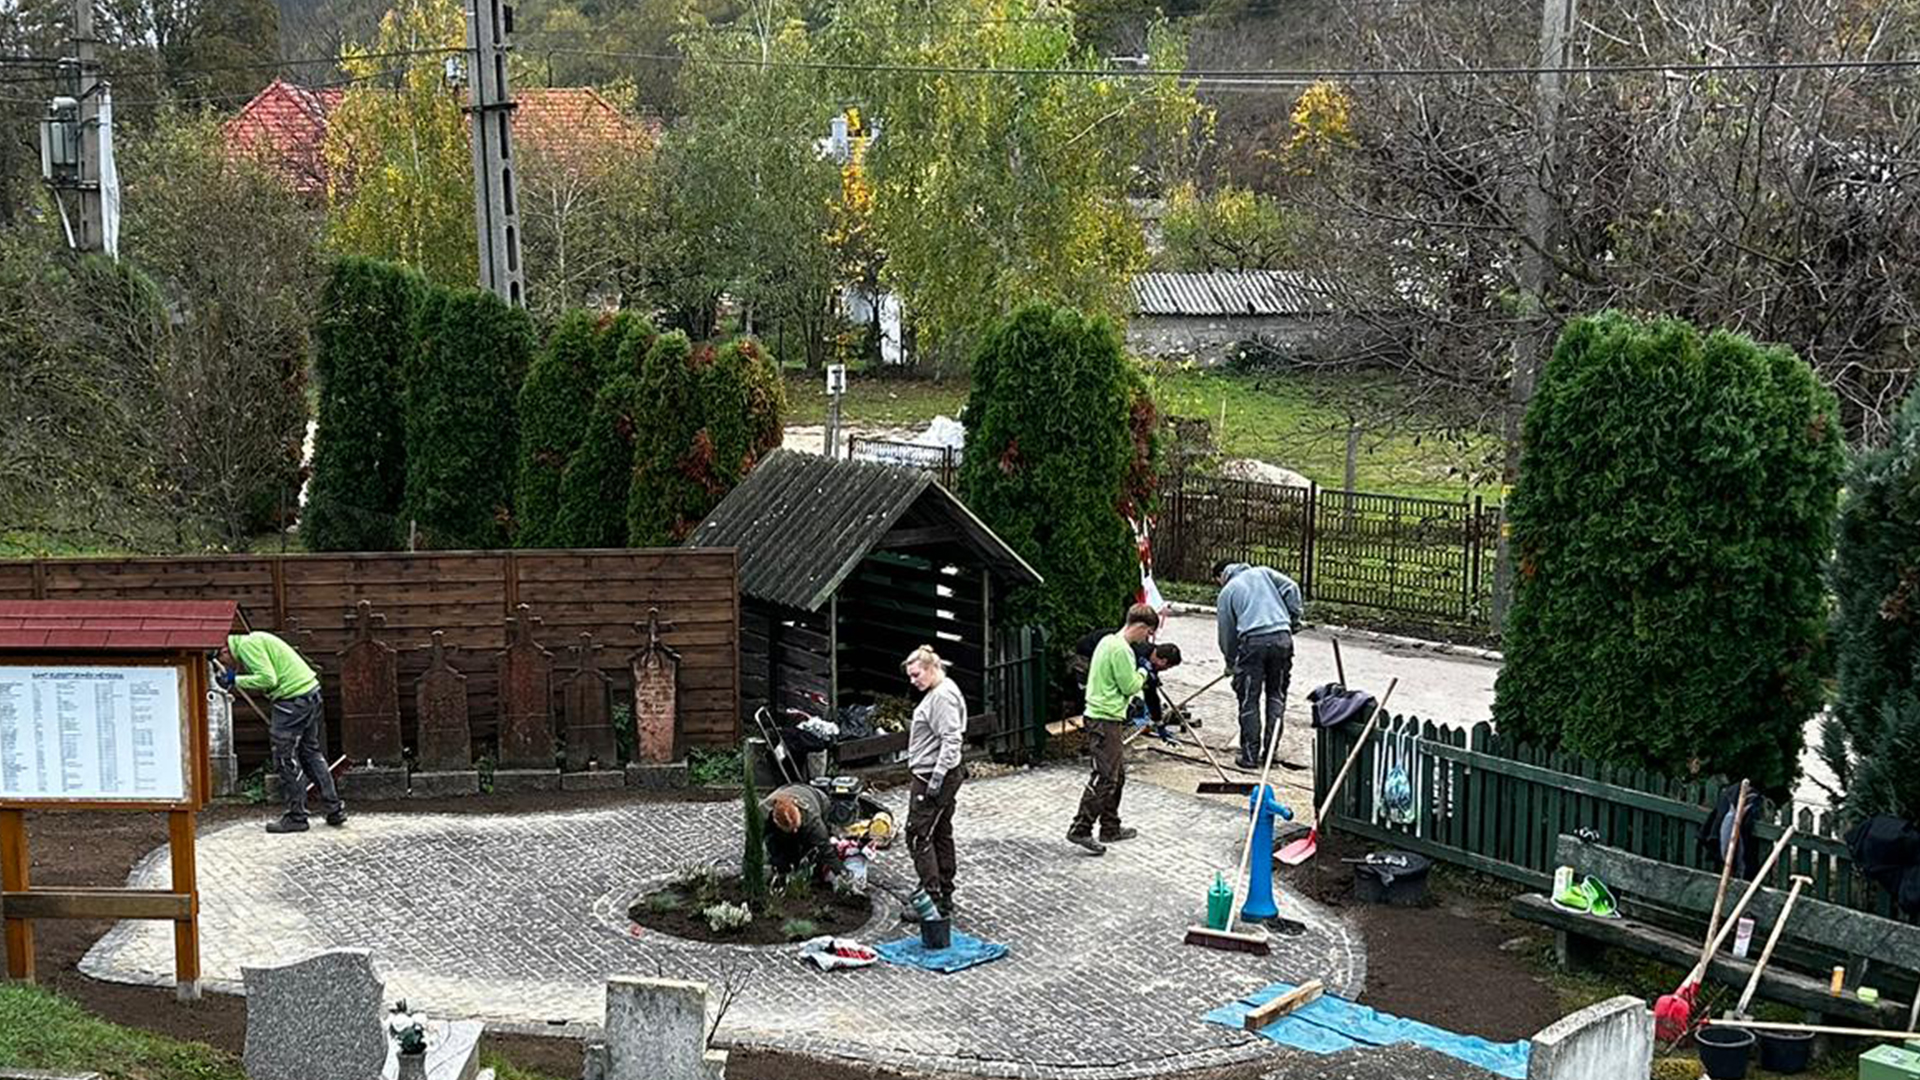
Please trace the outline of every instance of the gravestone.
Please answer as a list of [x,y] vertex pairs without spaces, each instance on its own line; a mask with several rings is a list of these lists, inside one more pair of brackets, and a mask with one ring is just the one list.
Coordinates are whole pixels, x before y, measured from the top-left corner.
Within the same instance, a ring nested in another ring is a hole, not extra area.
[[1654,1048],[1654,1021],[1644,999],[1629,995],[1616,997],[1572,1013],[1537,1033],[1531,1040],[1527,1080],[1608,1080],[1646,1075],[1650,1071]]
[[384,984],[373,969],[366,949],[333,949],[276,967],[241,967],[246,999],[244,1067],[249,1080],[369,1080],[381,1073],[390,1052],[384,1025]]
[[[417,1070],[417,1080],[492,1080],[493,1071],[479,1069],[479,1044],[485,1025],[477,1021],[438,1021],[429,1019],[425,1025],[427,1044],[424,1061],[414,1058],[403,1064]],[[382,1074],[382,1080],[410,1080],[398,1053],[397,1042],[390,1041],[392,1047]]]
[[707,1033],[718,1010],[704,983],[619,976],[608,978],[603,1051],[590,1055],[586,1072],[598,1072],[602,1080],[724,1080],[727,1052],[707,1049]]
[[410,794],[415,797],[477,794],[479,776],[472,763],[466,677],[450,665],[442,631],[435,630],[430,637],[428,667],[416,684],[417,727],[415,752],[416,769],[410,780]]
[[573,672],[563,684],[563,710],[566,726],[566,773],[561,780],[566,790],[589,790],[621,787],[625,780],[618,770],[618,748],[610,717],[611,680],[599,669],[596,655],[602,647],[594,642],[591,633],[583,632],[578,643],[568,648]]
[[687,767],[680,754],[677,717],[679,653],[665,644],[662,635],[675,629],[673,623],[660,620],[658,608],[649,608],[647,623],[637,624],[645,644],[628,659],[633,681],[634,761],[628,765],[628,785],[644,787],[682,787],[688,783]]
[[498,679],[500,706],[499,739],[499,767],[494,774],[495,791],[558,790],[561,777],[556,767],[552,714],[552,657],[534,638],[542,621],[531,613],[530,606],[522,603],[506,622],[507,645],[498,658]]
[[344,793],[369,800],[405,797],[407,784],[399,710],[397,664],[394,650],[374,634],[384,623],[384,616],[372,610],[370,602],[362,599],[344,619],[354,638],[340,655],[341,678],[342,747],[353,768],[338,782]]

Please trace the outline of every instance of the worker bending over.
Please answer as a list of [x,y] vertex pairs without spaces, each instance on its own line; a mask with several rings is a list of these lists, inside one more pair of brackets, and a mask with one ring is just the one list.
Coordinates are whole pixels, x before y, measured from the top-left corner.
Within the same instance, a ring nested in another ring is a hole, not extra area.
[[266,826],[268,833],[292,833],[308,831],[307,789],[310,781],[320,794],[329,826],[343,826],[348,818],[324,754],[324,709],[319,681],[312,667],[285,641],[265,630],[229,635],[227,647],[216,656],[222,668],[216,680],[223,688],[265,693],[271,700],[269,727],[271,753],[286,804],[282,817]]

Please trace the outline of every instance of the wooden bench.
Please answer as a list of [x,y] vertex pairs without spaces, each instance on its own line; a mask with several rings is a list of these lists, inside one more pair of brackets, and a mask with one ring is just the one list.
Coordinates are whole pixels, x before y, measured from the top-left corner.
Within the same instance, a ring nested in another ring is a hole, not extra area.
[[[1809,898],[1805,893],[1797,900],[1780,943],[1755,996],[1852,1024],[1905,1029],[1908,1006],[1890,1000],[1892,987],[1909,988],[1920,965],[1920,927]],[[1555,907],[1547,896],[1526,893],[1510,903],[1514,916],[1554,928],[1559,962],[1572,969],[1592,959],[1601,946],[1626,949],[1688,971],[1698,960],[1719,877],[1561,834],[1557,846],[1557,863],[1602,880],[1616,899],[1622,919],[1603,919]],[[1729,1009],[1751,975],[1754,963],[1783,905],[1787,889],[1762,888],[1744,912],[1756,922],[1749,960],[1735,959],[1724,945],[1710,965],[1706,983],[1730,988]],[[1846,964],[1848,992],[1836,997],[1829,993],[1831,966]],[[1877,986],[1883,995],[1878,1003],[1864,1003],[1850,991],[1862,985]],[[1730,885],[1726,906],[1730,911],[1747,883],[1736,878]]]

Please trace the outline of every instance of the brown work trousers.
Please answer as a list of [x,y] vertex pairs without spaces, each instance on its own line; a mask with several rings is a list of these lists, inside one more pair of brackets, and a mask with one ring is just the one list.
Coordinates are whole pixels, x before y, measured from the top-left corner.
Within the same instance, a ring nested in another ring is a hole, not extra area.
[[931,799],[920,798],[927,788],[926,778],[917,775],[913,777],[910,792],[910,805],[906,830],[906,840],[921,887],[934,899],[944,914],[955,887],[956,862],[952,824],[957,794],[966,774],[965,765],[959,765],[945,775],[940,791]]
[[1069,831],[1070,836],[1090,835],[1097,820],[1103,835],[1114,835],[1121,827],[1119,808],[1126,777],[1124,736],[1131,726],[1124,722],[1086,718],[1084,725],[1087,736],[1087,747],[1092,763],[1091,774],[1080,800],[1078,810]]

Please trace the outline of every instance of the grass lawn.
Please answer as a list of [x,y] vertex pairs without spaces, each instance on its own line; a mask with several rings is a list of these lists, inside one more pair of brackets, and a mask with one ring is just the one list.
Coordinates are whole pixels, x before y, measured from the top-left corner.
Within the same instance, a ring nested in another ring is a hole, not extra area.
[[[1216,441],[1229,456],[1258,459],[1294,470],[1325,487],[1342,487],[1345,473],[1345,419],[1300,378],[1281,375],[1246,375],[1216,370],[1160,366],[1153,369],[1155,391],[1162,413],[1211,421]],[[1406,436],[1366,436],[1358,463],[1358,486],[1361,491],[1454,500],[1475,493],[1492,494],[1491,486],[1476,487],[1465,478],[1477,461],[1497,451],[1497,439],[1476,436],[1463,447],[1438,438]],[[862,428],[918,426],[938,415],[954,416],[966,401],[968,385],[960,378],[937,381],[852,375],[843,405],[843,423]],[[822,377],[793,372],[787,377],[788,424],[823,424],[827,402]],[[1322,375],[1318,386],[1341,386]]]
[[246,1080],[239,1060],[205,1044],[178,1041],[113,1024],[85,1012],[78,1004],[33,985],[0,984],[0,1064],[53,1071],[99,1072],[113,1080]]
[[[36,986],[0,982],[0,1066],[77,1073],[97,1072],[112,1080],[247,1080],[239,1060],[207,1044],[176,1040],[108,1022],[89,1013],[73,1001]],[[482,1050],[481,1066],[495,1069],[499,1080],[555,1080],[544,1074],[520,1068],[495,1053]]]

